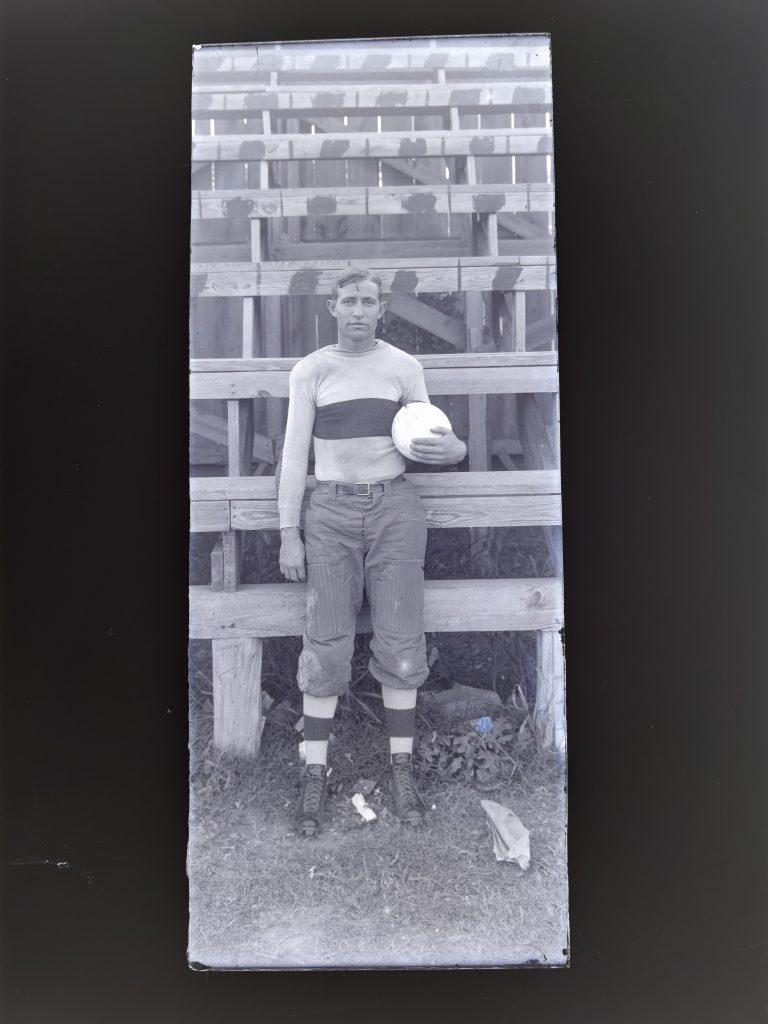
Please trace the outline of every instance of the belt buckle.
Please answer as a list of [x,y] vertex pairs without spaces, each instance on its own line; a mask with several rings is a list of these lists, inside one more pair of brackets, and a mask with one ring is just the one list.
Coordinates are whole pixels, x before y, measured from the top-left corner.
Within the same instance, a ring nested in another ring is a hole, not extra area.
[[[362,496],[371,497],[371,483],[355,483],[355,495]],[[365,493],[356,489],[366,487]]]

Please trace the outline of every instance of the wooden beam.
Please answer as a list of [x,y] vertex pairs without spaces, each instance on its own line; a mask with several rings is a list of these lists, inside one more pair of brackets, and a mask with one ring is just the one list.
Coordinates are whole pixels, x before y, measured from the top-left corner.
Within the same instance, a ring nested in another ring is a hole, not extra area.
[[[417,239],[334,239],[329,241],[276,243],[271,250],[272,258],[277,261],[309,260],[314,261],[341,261],[369,263],[373,260],[399,258],[403,259],[426,258],[431,256],[454,257],[471,255],[461,235],[455,235],[439,238]],[[515,243],[511,241],[509,250],[503,255],[553,255],[552,246],[546,247],[539,243],[526,243],[527,248],[517,251],[513,248]],[[233,254],[232,261],[237,258]]]
[[370,216],[406,214],[410,215],[517,212],[551,212],[554,204],[554,187],[546,183],[521,184],[457,185],[444,182],[442,184],[371,187],[324,187],[258,190],[246,189],[205,191],[199,189],[192,194],[192,219],[245,220],[276,217],[285,218],[315,216]]
[[190,532],[217,532],[230,529],[230,504],[229,500],[208,501],[192,500],[190,508]]
[[[552,469],[558,467],[558,445],[556,407],[551,396],[545,396],[526,394],[519,397],[517,402],[518,430],[526,466],[532,469]],[[561,531],[555,527],[546,527],[545,532],[551,560],[556,574],[562,576],[562,542]]]
[[[262,300],[262,322],[264,326],[262,343],[264,356],[282,356],[282,311],[280,294],[266,295]],[[281,432],[284,424],[283,402],[273,400],[268,402],[267,409],[267,434],[274,441]],[[285,397],[289,393],[285,390]]]
[[[546,256],[492,257],[465,257],[461,256],[429,259],[371,260],[371,269],[381,277],[384,291],[411,294],[422,292],[545,290],[553,288],[555,281],[554,259]],[[300,262],[250,264],[197,264],[192,266],[190,285],[192,298],[256,295],[271,296],[306,294],[329,295],[339,274],[352,264],[348,261],[306,261]]]
[[566,742],[565,681],[565,667],[561,634],[557,631],[542,631],[537,634],[537,681],[535,706],[533,716],[534,729],[537,740],[541,748],[564,754]]
[[251,397],[246,399],[228,400],[228,415],[227,419],[228,435],[228,464],[230,476],[247,476],[251,474],[253,458],[253,401]]
[[[423,501],[428,528],[458,528],[530,526],[557,526],[561,524],[561,503],[559,495],[484,496],[432,497]],[[231,525],[236,530],[279,530],[279,516],[276,498],[271,501],[231,501]],[[307,507],[306,502],[302,509],[302,520]]]
[[[406,477],[417,489],[423,500],[439,497],[454,497],[459,496],[480,497],[560,494],[560,473],[556,470],[517,470],[512,472],[489,471],[483,472],[448,471],[439,473],[407,472]],[[242,500],[269,501],[276,499],[274,477],[212,477],[204,476],[190,478],[190,497],[195,502]],[[315,477],[310,475],[306,480],[306,499],[316,485]]]
[[194,53],[194,80],[199,81],[203,75],[245,74],[264,74],[274,71],[307,71],[324,74],[357,71],[372,74],[383,71],[424,70],[443,69],[453,71],[479,70],[485,74],[498,71],[503,73],[546,72],[550,69],[548,38],[531,36],[512,45],[489,42],[481,46],[448,47],[445,43],[437,47],[399,46],[390,42],[357,45],[351,50],[346,50],[336,44],[303,44],[291,49],[277,49],[261,45],[248,47],[206,46]]
[[339,110],[363,110],[396,112],[429,111],[435,108],[457,107],[462,110],[479,111],[490,107],[520,113],[542,113],[552,109],[552,87],[550,79],[533,79],[521,76],[517,79],[497,82],[452,83],[448,85],[399,84],[395,86],[354,86],[343,81],[324,88],[281,85],[275,88],[247,83],[192,85],[192,116],[196,118],[247,117],[256,111],[327,111],[334,114]]
[[[429,395],[465,395],[555,393],[558,387],[556,366],[525,365],[504,367],[484,366],[424,370]],[[288,396],[288,373],[284,371],[246,372],[235,373],[227,372],[195,373],[190,376],[190,395],[194,399],[284,398]],[[481,466],[472,466],[476,469],[486,468]]]
[[[557,353],[550,351],[503,352],[491,351],[429,354],[419,354],[414,357],[427,369],[469,367],[556,366],[558,361]],[[299,361],[299,357],[273,357],[247,360],[236,358],[195,358],[190,360],[190,372],[195,373],[226,372],[239,372],[244,371],[259,372],[290,371]]]
[[499,155],[552,154],[552,129],[478,129],[474,131],[392,131],[384,133],[372,133],[345,131],[343,123],[339,118],[342,130],[312,134],[272,134],[269,138],[253,135],[195,136],[192,141],[192,160],[198,162],[212,161],[217,162],[263,160],[355,159],[452,157],[472,154]]
[[[424,583],[424,629],[431,632],[452,632],[560,629],[562,625],[562,582],[554,577],[533,579],[430,580]],[[204,586],[190,587],[190,638],[195,639],[214,639],[303,635],[306,619],[306,586],[302,584],[261,584],[241,586],[237,591],[217,593]],[[358,617],[357,632],[370,632],[370,619],[367,612]]]
[[258,751],[261,731],[261,674],[263,641],[254,637],[228,638],[214,639],[212,645],[214,724],[214,746],[219,750],[228,751],[239,756],[254,757]]

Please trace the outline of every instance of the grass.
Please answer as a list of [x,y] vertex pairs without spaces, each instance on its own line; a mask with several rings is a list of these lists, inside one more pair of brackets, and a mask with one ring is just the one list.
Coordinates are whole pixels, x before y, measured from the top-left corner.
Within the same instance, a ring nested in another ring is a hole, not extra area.
[[[233,760],[213,753],[210,644],[195,641],[190,646],[191,806],[188,869],[190,884],[190,960],[214,968],[248,968],[563,964],[567,958],[567,886],[564,775],[560,762],[539,752],[532,741],[516,743],[496,787],[488,793],[464,778],[445,780],[419,762],[419,786],[431,810],[426,827],[410,831],[393,820],[385,767],[389,758],[380,699],[367,672],[368,637],[357,637],[352,665],[352,692],[339,706],[330,753],[331,781],[341,789],[329,798],[330,821],[318,839],[302,839],[292,832],[292,815],[300,769],[294,724],[301,702],[294,678],[300,638],[270,638],[264,645],[263,686],[276,702],[286,701],[286,715],[268,717],[257,761]],[[443,688],[455,681],[495,689],[507,707],[504,713],[516,730],[525,718],[518,695],[533,696],[536,652],[532,633],[448,633],[427,636],[428,649],[438,651],[426,689]],[[474,576],[535,577],[552,575],[543,532],[535,527],[484,533],[486,548],[471,543],[469,530],[430,531],[425,566],[428,578],[465,578]],[[481,801],[485,795],[513,809],[531,832],[531,866],[525,873],[514,863],[496,863]],[[276,533],[246,533],[243,582],[279,581]],[[369,798],[379,820],[366,825],[349,802],[359,777],[376,778],[380,791]],[[193,535],[189,564],[193,583],[208,583],[210,547],[215,536]],[[417,728],[422,736],[439,727],[421,702]]]
[[[189,856],[190,900],[190,960],[213,968],[267,968],[353,966],[448,966],[482,964],[564,964],[567,939],[564,779],[560,763],[539,752],[531,741],[520,745],[504,778],[489,793],[465,782],[445,781],[421,767],[420,788],[431,811],[426,827],[412,831],[392,820],[386,770],[387,740],[372,716],[381,710],[373,699],[359,698],[373,714],[366,714],[355,699],[339,706],[330,758],[331,780],[342,789],[329,798],[330,821],[317,840],[293,835],[291,820],[300,768],[293,714],[268,719],[258,760],[248,761],[213,756],[209,661],[205,644],[193,645],[192,725],[192,797]],[[485,795],[514,809],[531,832],[531,866],[525,873],[515,863],[497,863],[480,801]],[[350,803],[354,784],[360,776],[376,779],[380,790],[369,798],[379,820],[366,825]],[[512,709],[507,714],[519,725],[525,713]],[[420,730],[439,726],[420,715]]]

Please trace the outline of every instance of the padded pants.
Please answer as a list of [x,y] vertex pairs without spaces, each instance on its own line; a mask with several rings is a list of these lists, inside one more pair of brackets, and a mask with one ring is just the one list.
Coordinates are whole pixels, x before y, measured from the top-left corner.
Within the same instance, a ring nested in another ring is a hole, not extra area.
[[426,680],[428,671],[423,623],[423,570],[427,531],[424,510],[416,488],[402,477],[385,484],[385,492],[364,496],[339,494],[321,485],[312,493],[305,519],[305,536],[307,567],[307,624],[297,674],[299,689],[314,696],[342,695],[349,685],[356,621],[365,590],[370,605],[373,631],[369,669],[376,680],[386,686],[403,689],[416,688]]

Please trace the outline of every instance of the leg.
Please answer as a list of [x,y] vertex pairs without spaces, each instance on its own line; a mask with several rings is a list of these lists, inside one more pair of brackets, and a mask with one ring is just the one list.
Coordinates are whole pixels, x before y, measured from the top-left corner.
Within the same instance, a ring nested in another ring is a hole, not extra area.
[[307,625],[296,678],[303,693],[304,731],[306,766],[301,792],[295,810],[295,823],[300,834],[313,835],[320,831],[326,792],[326,770],[328,742],[339,695],[345,692],[349,682],[357,612],[362,599],[362,551],[358,554],[353,545],[345,544],[343,536],[335,534],[333,514],[337,511],[330,506],[324,510],[318,502],[306,519],[305,537],[307,549]]
[[420,499],[412,485],[393,485],[392,494],[384,496],[367,532],[371,541],[365,564],[366,585],[372,612],[373,638],[371,644],[370,673],[380,682],[389,736],[393,775],[392,784],[396,816],[399,820],[416,824],[424,819],[426,808],[415,786],[411,761],[414,734],[417,688],[428,676],[425,639],[423,631],[423,564],[426,541],[426,522]]

